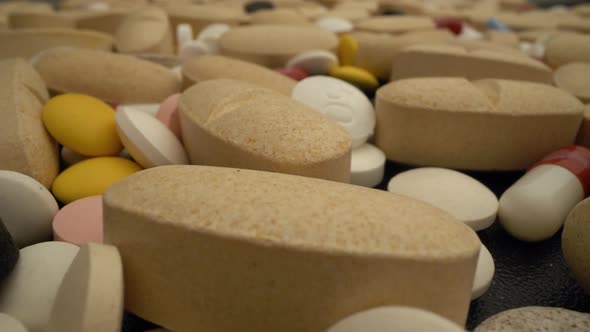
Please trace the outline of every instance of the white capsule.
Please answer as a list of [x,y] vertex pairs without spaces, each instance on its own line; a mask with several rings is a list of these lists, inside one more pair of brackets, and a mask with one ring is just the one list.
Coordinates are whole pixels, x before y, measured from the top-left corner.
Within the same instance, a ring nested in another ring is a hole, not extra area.
[[351,184],[368,187],[374,187],[380,184],[383,178],[386,159],[385,154],[380,149],[373,145],[366,143],[352,150],[351,157]]

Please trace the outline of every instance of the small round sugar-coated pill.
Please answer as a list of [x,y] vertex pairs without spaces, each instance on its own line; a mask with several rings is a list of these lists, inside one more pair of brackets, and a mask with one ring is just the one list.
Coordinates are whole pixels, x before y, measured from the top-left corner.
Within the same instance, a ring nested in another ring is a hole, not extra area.
[[5,226],[1,218],[0,219],[0,283],[8,276],[13,269],[18,260],[19,256],[19,249],[12,235],[8,231]]
[[455,35],[461,35],[463,27],[463,23],[460,19],[452,18],[440,18],[436,20],[436,24],[437,28],[446,29],[450,30]]
[[498,199],[490,190],[477,180],[460,172],[443,168],[426,167],[414,169],[397,174],[388,182],[388,191],[421,200],[439,208],[447,212],[477,231],[487,228],[494,222],[498,209]]
[[477,263],[473,286],[471,299],[473,300],[483,295],[489,288],[491,284],[494,274],[495,270],[495,266],[493,258],[488,250],[482,243]]
[[116,113],[117,130],[126,149],[137,162],[145,168],[176,164],[188,164],[188,159],[184,148],[178,139],[170,129],[157,119],[143,112],[131,109],[126,109]]
[[338,56],[341,66],[350,66],[354,64],[358,47],[358,43],[354,37],[348,34],[340,35],[338,49]]
[[378,87],[379,83],[377,79],[373,74],[366,70],[362,68],[350,66],[343,66],[339,67],[334,67],[329,71],[330,76],[338,78],[358,87],[363,90],[368,91],[374,90]]
[[276,71],[297,81],[301,81],[309,76],[308,72],[300,66],[292,66],[290,67],[280,68]]
[[139,165],[129,160],[117,157],[99,157],[85,160],[78,163],[65,170],[57,177],[52,186],[52,192],[59,201],[66,204],[85,197],[97,195],[102,195],[107,188],[114,183],[142,169]]
[[0,331],[7,332],[28,332],[27,328],[19,321],[9,315],[4,313],[0,313]]
[[391,306],[389,307],[379,307],[370,309],[356,313],[341,320],[325,331],[328,332],[361,332],[374,331],[417,332],[430,332],[434,331],[441,332],[464,332],[464,330],[453,322],[432,312],[417,308],[397,306]]
[[351,184],[369,187],[374,187],[380,184],[383,178],[386,159],[384,153],[378,148],[370,144],[366,143],[353,149],[351,153]]
[[63,207],[55,216],[53,220],[53,228],[54,240],[66,242],[79,246],[86,243],[102,243],[103,239],[102,204],[102,195],[97,195],[80,199],[70,203]]
[[292,91],[292,98],[331,118],[347,130],[352,140],[352,148],[360,147],[373,133],[375,125],[375,114],[372,103],[369,100],[360,90],[350,84],[338,79],[325,76],[313,76],[299,82]]
[[108,245],[96,244],[86,244],[81,247],[65,275],[57,293],[46,332],[116,332],[121,331],[121,325],[123,314],[123,272],[120,254],[116,247]]
[[587,254],[590,253],[590,198],[588,198],[576,205],[574,209],[570,212],[565,223],[562,235],[562,246],[563,254],[569,268],[574,274],[576,279],[583,288],[587,294],[590,294],[590,255]]
[[182,137],[181,133],[180,120],[178,110],[178,100],[181,94],[174,94],[169,97],[163,101],[160,105],[155,117],[159,120],[171,130],[178,139],[182,142]]
[[116,132],[115,117],[115,112],[110,106],[94,97],[80,94],[64,94],[55,97],[48,101],[43,110],[43,123],[51,135],[61,144],[78,153],[88,156],[96,156],[115,155],[121,151],[122,145]]
[[286,67],[293,67],[297,66],[302,68],[311,75],[325,75],[329,73],[330,69],[338,65],[338,58],[332,53],[327,51],[321,50],[311,50],[299,54],[292,58],[287,62]]
[[40,243],[20,249],[20,257],[13,271],[0,286],[0,312],[6,313],[22,322],[31,332],[44,332],[48,322],[58,289],[66,272],[78,251],[78,247],[69,243],[53,241]]
[[50,239],[51,237],[51,221],[58,211],[58,204],[50,193],[44,186],[34,179],[26,175],[19,173],[10,171],[0,170],[0,217],[18,245],[22,247]]
[[133,109],[144,112],[153,116],[155,116],[159,110],[160,104],[159,104],[153,103],[155,104],[136,104],[118,105],[116,108],[117,112],[122,110],[129,109]]
[[274,9],[274,6],[272,2],[268,1],[253,1],[244,5],[244,9],[246,13],[250,13],[250,14],[260,10],[270,10]]
[[499,313],[487,319],[476,328],[474,332],[521,332],[528,331],[551,331],[586,332],[590,330],[590,314],[578,312],[561,308],[530,306],[504,311]]
[[320,28],[337,33],[342,33],[351,32],[354,28],[354,27],[351,21],[347,19],[338,17],[324,17],[317,20],[316,23]]

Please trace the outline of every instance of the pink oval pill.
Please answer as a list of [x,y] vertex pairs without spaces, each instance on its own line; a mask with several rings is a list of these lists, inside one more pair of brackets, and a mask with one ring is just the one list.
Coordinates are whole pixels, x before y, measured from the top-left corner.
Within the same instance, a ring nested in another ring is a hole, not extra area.
[[292,66],[294,67],[288,67],[284,68],[276,69],[276,71],[297,81],[300,81],[304,79],[310,75],[301,67],[297,66]]
[[53,220],[53,230],[54,240],[66,242],[79,246],[86,243],[103,243],[103,224],[102,201],[102,195],[96,195],[77,200],[63,207],[55,216]]
[[180,123],[178,111],[178,101],[180,94],[175,94],[170,96],[160,104],[159,110],[156,114],[156,118],[167,126],[182,143],[182,139]]

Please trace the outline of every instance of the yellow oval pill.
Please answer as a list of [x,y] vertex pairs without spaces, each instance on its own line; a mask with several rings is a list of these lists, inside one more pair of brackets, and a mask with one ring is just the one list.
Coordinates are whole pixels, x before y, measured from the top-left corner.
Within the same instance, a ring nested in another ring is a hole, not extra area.
[[366,91],[368,90],[372,90],[378,87],[378,81],[376,77],[368,71],[364,69],[356,67],[350,66],[343,66],[341,67],[333,67],[330,71],[329,75],[338,78],[358,87],[359,88]]
[[122,144],[117,133],[114,110],[108,105],[97,98],[80,94],[62,94],[51,99],[46,103],[43,113],[43,122],[50,134],[62,145],[82,155],[89,156],[106,156],[118,154],[122,149]]
[[338,55],[341,65],[345,66],[349,66],[354,65],[356,55],[358,48],[358,44],[356,40],[351,35],[347,34],[343,34],[339,39]]
[[55,180],[52,186],[52,192],[59,201],[65,204],[69,203],[78,199],[95,195],[102,195],[104,191],[114,183],[142,169],[139,165],[127,159],[116,157],[98,157],[82,161],[72,166],[61,173]]

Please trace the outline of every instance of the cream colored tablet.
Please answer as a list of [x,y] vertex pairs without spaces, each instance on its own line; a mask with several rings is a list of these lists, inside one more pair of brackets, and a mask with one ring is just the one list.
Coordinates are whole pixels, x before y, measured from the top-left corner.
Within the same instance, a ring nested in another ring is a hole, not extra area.
[[590,148],[590,104],[587,104],[585,107],[583,120],[578,132],[578,134],[576,140],[576,144],[581,145],[585,147]]
[[587,103],[590,102],[590,63],[574,62],[559,67],[554,73],[555,84],[560,88],[571,93],[582,101]]
[[292,57],[304,51],[315,50],[335,51],[338,45],[338,39],[334,33],[314,26],[262,25],[238,27],[225,33],[219,41],[221,54],[260,64],[267,67],[276,68],[282,67]]
[[149,53],[174,54],[173,38],[169,20],[167,14],[163,9],[156,7],[145,7],[130,14],[123,20],[119,26],[115,36],[115,44],[118,51],[122,53]]
[[20,257],[14,270],[0,286],[0,311],[8,314],[21,321],[30,332],[44,332],[50,317],[51,310],[59,287],[67,270],[78,252],[78,247],[72,244],[61,242],[43,242],[24,248],[20,250]]
[[566,33],[561,33],[553,36],[546,43],[545,61],[550,65],[554,67],[558,67],[562,65],[574,62],[583,62],[590,63],[590,35]]
[[426,202],[444,210],[477,231],[484,229],[490,226],[495,220],[498,209],[498,199],[488,188],[474,178],[457,171],[441,168],[418,168],[397,174],[388,182],[388,191],[407,196]]
[[487,292],[492,282],[495,271],[495,266],[493,258],[490,253],[488,249],[482,243],[479,255],[474,280],[472,291],[472,300],[476,299],[480,297]]
[[393,81],[401,79],[419,77],[464,77],[468,79],[496,78],[529,81],[547,84],[551,84],[553,80],[551,69],[540,62],[530,58],[525,55],[521,55],[483,50],[468,51],[464,48],[450,45],[416,45],[404,49],[396,55],[393,65],[391,80]]
[[325,116],[290,98],[272,90],[237,81],[224,79],[203,82],[192,87],[182,94],[179,101],[180,118],[183,141],[192,164],[244,168],[286,173],[346,182],[350,181],[350,159],[351,139],[345,130]]
[[441,332],[465,332],[460,326],[453,322],[432,312],[417,308],[396,306],[374,308],[356,313],[341,320],[325,331],[328,332],[365,332],[372,331],[376,332],[380,331],[405,332],[430,332],[434,331]]
[[590,243],[589,239],[590,229],[590,199],[585,199],[574,207],[574,208],[569,214],[565,223],[562,238],[562,246],[564,257],[570,270],[574,273],[576,279],[583,288],[587,294],[590,294],[590,260],[587,253],[590,251]]
[[383,179],[386,159],[384,153],[378,148],[373,145],[366,143],[353,149],[351,153],[351,184],[368,187],[375,187],[381,183]]
[[117,104],[152,103],[159,103],[171,94],[177,93],[180,89],[180,83],[175,75],[165,67],[127,55],[115,54],[99,51],[61,47],[48,50],[38,56],[35,66],[50,90],[60,93],[73,92],[87,94],[107,102]]
[[120,255],[116,247],[98,244],[86,244],[81,247],[65,275],[57,294],[46,331],[51,332],[120,332],[123,315],[123,269]]
[[556,331],[583,332],[587,331],[590,326],[590,314],[578,312],[561,308],[529,306],[504,311],[492,316],[487,319],[476,328],[474,332],[496,332],[519,331],[527,330],[532,331]]
[[316,25],[325,30],[331,31],[335,33],[343,33],[350,32],[355,29],[353,23],[349,20],[343,18],[337,17],[324,17],[319,19],[315,23]]
[[124,146],[131,155],[142,167],[146,168],[176,164],[187,164],[188,161],[186,153],[181,143],[171,130],[153,116],[139,110],[131,109],[125,109],[117,111],[116,116],[117,130]]
[[11,332],[28,332],[28,330],[21,322],[5,313],[0,313],[0,331]]
[[185,89],[197,83],[203,82],[208,80],[224,78],[238,80],[258,85],[270,89],[274,90],[290,97],[290,95],[297,82],[294,80],[279,73],[261,66],[244,61],[222,56],[203,56],[188,60],[182,67],[183,79],[183,85]]
[[153,322],[175,331],[321,331],[345,316],[369,307],[397,304],[424,308],[461,324],[465,322],[480,241],[472,230],[441,210],[412,199],[368,188],[297,176],[240,169],[193,166],[164,166],[140,172],[113,185],[104,196],[105,240],[118,248],[125,260],[125,300],[127,309]]
[[415,30],[430,30],[437,29],[434,22],[430,17],[412,16],[402,15],[404,16],[376,16],[355,22],[355,26],[356,30],[361,31],[379,33],[383,33],[398,34]]
[[251,15],[250,24],[256,25],[265,24],[295,25],[307,25],[311,24],[307,18],[294,10],[290,9],[275,9],[273,10],[260,10],[255,12]]
[[57,175],[59,167],[59,160],[56,142],[47,132],[42,122],[42,113],[44,104],[48,101],[49,96],[43,80],[30,64],[20,59],[0,60],[0,99],[2,104],[0,110],[0,169],[14,171],[31,176],[48,189]]
[[19,57],[28,59],[31,58],[41,51],[60,46],[67,46],[81,48],[110,51],[113,46],[113,41],[112,37],[105,34],[93,31],[87,31],[71,29],[44,29],[0,30],[0,45],[11,45],[11,47],[0,47],[0,59]]
[[386,85],[377,90],[376,107],[377,122],[375,138],[376,145],[384,151],[388,159],[408,164],[474,170],[514,170],[525,169],[550,152],[573,143],[582,119],[583,104],[566,92],[548,85],[527,82],[491,79],[471,82],[461,78],[418,78],[396,81]]

